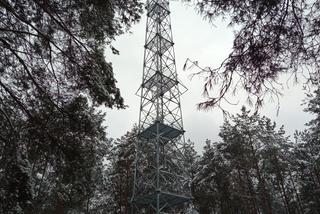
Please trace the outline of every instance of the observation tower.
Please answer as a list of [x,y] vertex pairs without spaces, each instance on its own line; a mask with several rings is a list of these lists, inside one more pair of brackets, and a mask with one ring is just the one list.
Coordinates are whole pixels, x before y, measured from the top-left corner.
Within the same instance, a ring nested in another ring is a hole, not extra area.
[[133,193],[131,200],[132,206],[132,213],[178,213],[186,203],[190,201],[190,180],[185,159],[185,143],[180,101],[180,96],[187,90],[178,80],[175,61],[174,44],[172,35],[169,4],[169,0],[149,0],[147,3],[147,23],[146,32],[142,83],[139,89],[138,93],[141,98],[140,108],[138,141],[136,143],[136,154]]

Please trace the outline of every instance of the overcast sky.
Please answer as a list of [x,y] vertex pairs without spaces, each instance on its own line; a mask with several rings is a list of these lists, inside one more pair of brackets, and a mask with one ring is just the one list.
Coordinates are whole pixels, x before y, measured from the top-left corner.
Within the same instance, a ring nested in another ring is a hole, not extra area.
[[[199,65],[217,67],[228,54],[232,46],[233,38],[233,29],[227,26],[228,22],[216,21],[213,25],[204,20],[190,7],[177,2],[171,2],[171,15],[173,34],[175,45],[176,59],[179,79],[186,85],[189,90],[185,93],[181,99],[185,133],[186,138],[192,140],[196,143],[195,147],[200,153],[206,139],[210,139],[216,141],[220,140],[218,136],[219,128],[223,122],[223,116],[221,110],[215,109],[206,112],[197,110],[196,104],[205,99],[202,96],[203,79],[199,78],[190,79],[190,75],[193,71],[183,71],[182,68],[187,58],[199,61]],[[118,85],[125,100],[125,104],[129,106],[126,110],[114,110],[106,109],[107,115],[106,122],[108,137],[118,138],[132,128],[134,123],[138,122],[140,98],[134,95],[142,81],[144,42],[146,19],[145,14],[142,20],[131,29],[132,34],[126,34],[118,38],[114,45],[120,52],[120,55],[113,55],[107,51],[107,60],[112,62],[114,69],[115,76],[118,81]],[[289,84],[290,88],[285,88],[283,92],[285,96],[280,99],[281,107],[278,116],[276,103],[266,103],[260,113],[276,121],[278,126],[284,125],[288,135],[292,135],[295,130],[301,130],[305,128],[303,125],[311,119],[311,115],[303,112],[302,100],[304,95],[301,85],[295,85]],[[229,106],[228,108],[232,113],[236,113],[240,111],[242,104],[235,106]]]

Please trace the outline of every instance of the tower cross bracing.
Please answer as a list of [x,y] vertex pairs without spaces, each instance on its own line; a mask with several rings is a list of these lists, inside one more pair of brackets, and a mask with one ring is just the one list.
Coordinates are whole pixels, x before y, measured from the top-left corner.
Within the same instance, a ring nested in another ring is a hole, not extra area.
[[143,78],[141,86],[139,90],[141,99],[140,105],[139,128],[138,140],[136,143],[136,154],[134,180],[133,193],[131,201],[133,206],[132,213],[174,213],[184,204],[190,201],[190,179],[188,175],[184,154],[185,143],[180,101],[180,96],[187,90],[178,80],[176,68],[174,46],[171,27],[169,4],[169,0],[147,0],[147,21],[143,70]]

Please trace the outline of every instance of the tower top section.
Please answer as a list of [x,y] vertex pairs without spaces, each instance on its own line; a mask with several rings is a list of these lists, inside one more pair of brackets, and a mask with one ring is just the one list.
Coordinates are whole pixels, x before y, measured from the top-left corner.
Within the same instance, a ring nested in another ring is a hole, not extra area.
[[162,20],[167,16],[170,14],[169,3],[169,1],[167,0],[149,0],[147,3],[147,12],[148,10],[147,16],[153,18],[158,18],[158,19]]

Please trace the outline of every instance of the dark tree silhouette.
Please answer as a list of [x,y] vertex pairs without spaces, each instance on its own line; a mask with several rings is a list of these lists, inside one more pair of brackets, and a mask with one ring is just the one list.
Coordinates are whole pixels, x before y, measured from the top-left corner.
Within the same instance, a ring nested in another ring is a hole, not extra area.
[[71,0],[0,0],[0,163],[0,213],[48,213],[89,212],[92,197],[96,188],[95,180],[101,177],[103,155],[106,150],[108,142],[105,137],[105,129],[102,125],[104,115],[96,112],[96,105],[104,105],[108,107],[124,108],[123,100],[117,87],[111,64],[105,60],[104,51],[107,44],[114,54],[118,52],[111,44],[117,36],[127,31],[133,23],[139,21],[143,3],[137,0],[85,0],[81,1]]
[[103,51],[106,44],[110,44],[115,37],[125,31],[134,22],[139,20],[142,6],[137,0],[125,1],[75,1],[71,0],[65,1],[45,1],[39,0],[25,1],[19,0],[13,1],[1,0],[0,5],[0,12],[1,16],[0,31],[1,35],[0,42],[1,51],[0,56],[0,64],[1,70],[0,77],[1,99],[9,98],[15,101],[25,115],[31,116],[30,105],[35,104],[34,100],[39,99],[53,104],[58,108],[63,101],[81,92],[90,95],[94,103],[103,104],[109,107],[123,107],[123,102],[119,90],[115,85],[116,81],[113,76],[111,64],[105,61]]
[[[198,106],[203,109],[219,106],[225,98],[226,93],[233,92],[238,89],[243,89],[247,92],[250,102],[255,103],[256,107],[261,106],[266,95],[280,95],[278,78],[284,73],[289,73],[296,81],[298,78],[298,73],[302,71],[308,86],[319,83],[319,70],[320,66],[319,59],[320,42],[319,38],[320,24],[319,20],[320,16],[320,0],[314,0],[310,1],[302,0],[245,0],[241,1],[233,0],[222,1],[218,0],[198,0],[194,2],[201,15],[213,22],[215,18],[222,17],[230,21],[229,26],[236,26],[238,30],[236,31],[231,53],[227,57],[218,68],[204,68],[200,66],[192,60],[187,61],[186,68],[192,65],[200,68],[200,73],[207,73],[205,88],[205,94],[209,98]],[[209,95],[213,88],[218,91],[217,96],[212,97]]]

